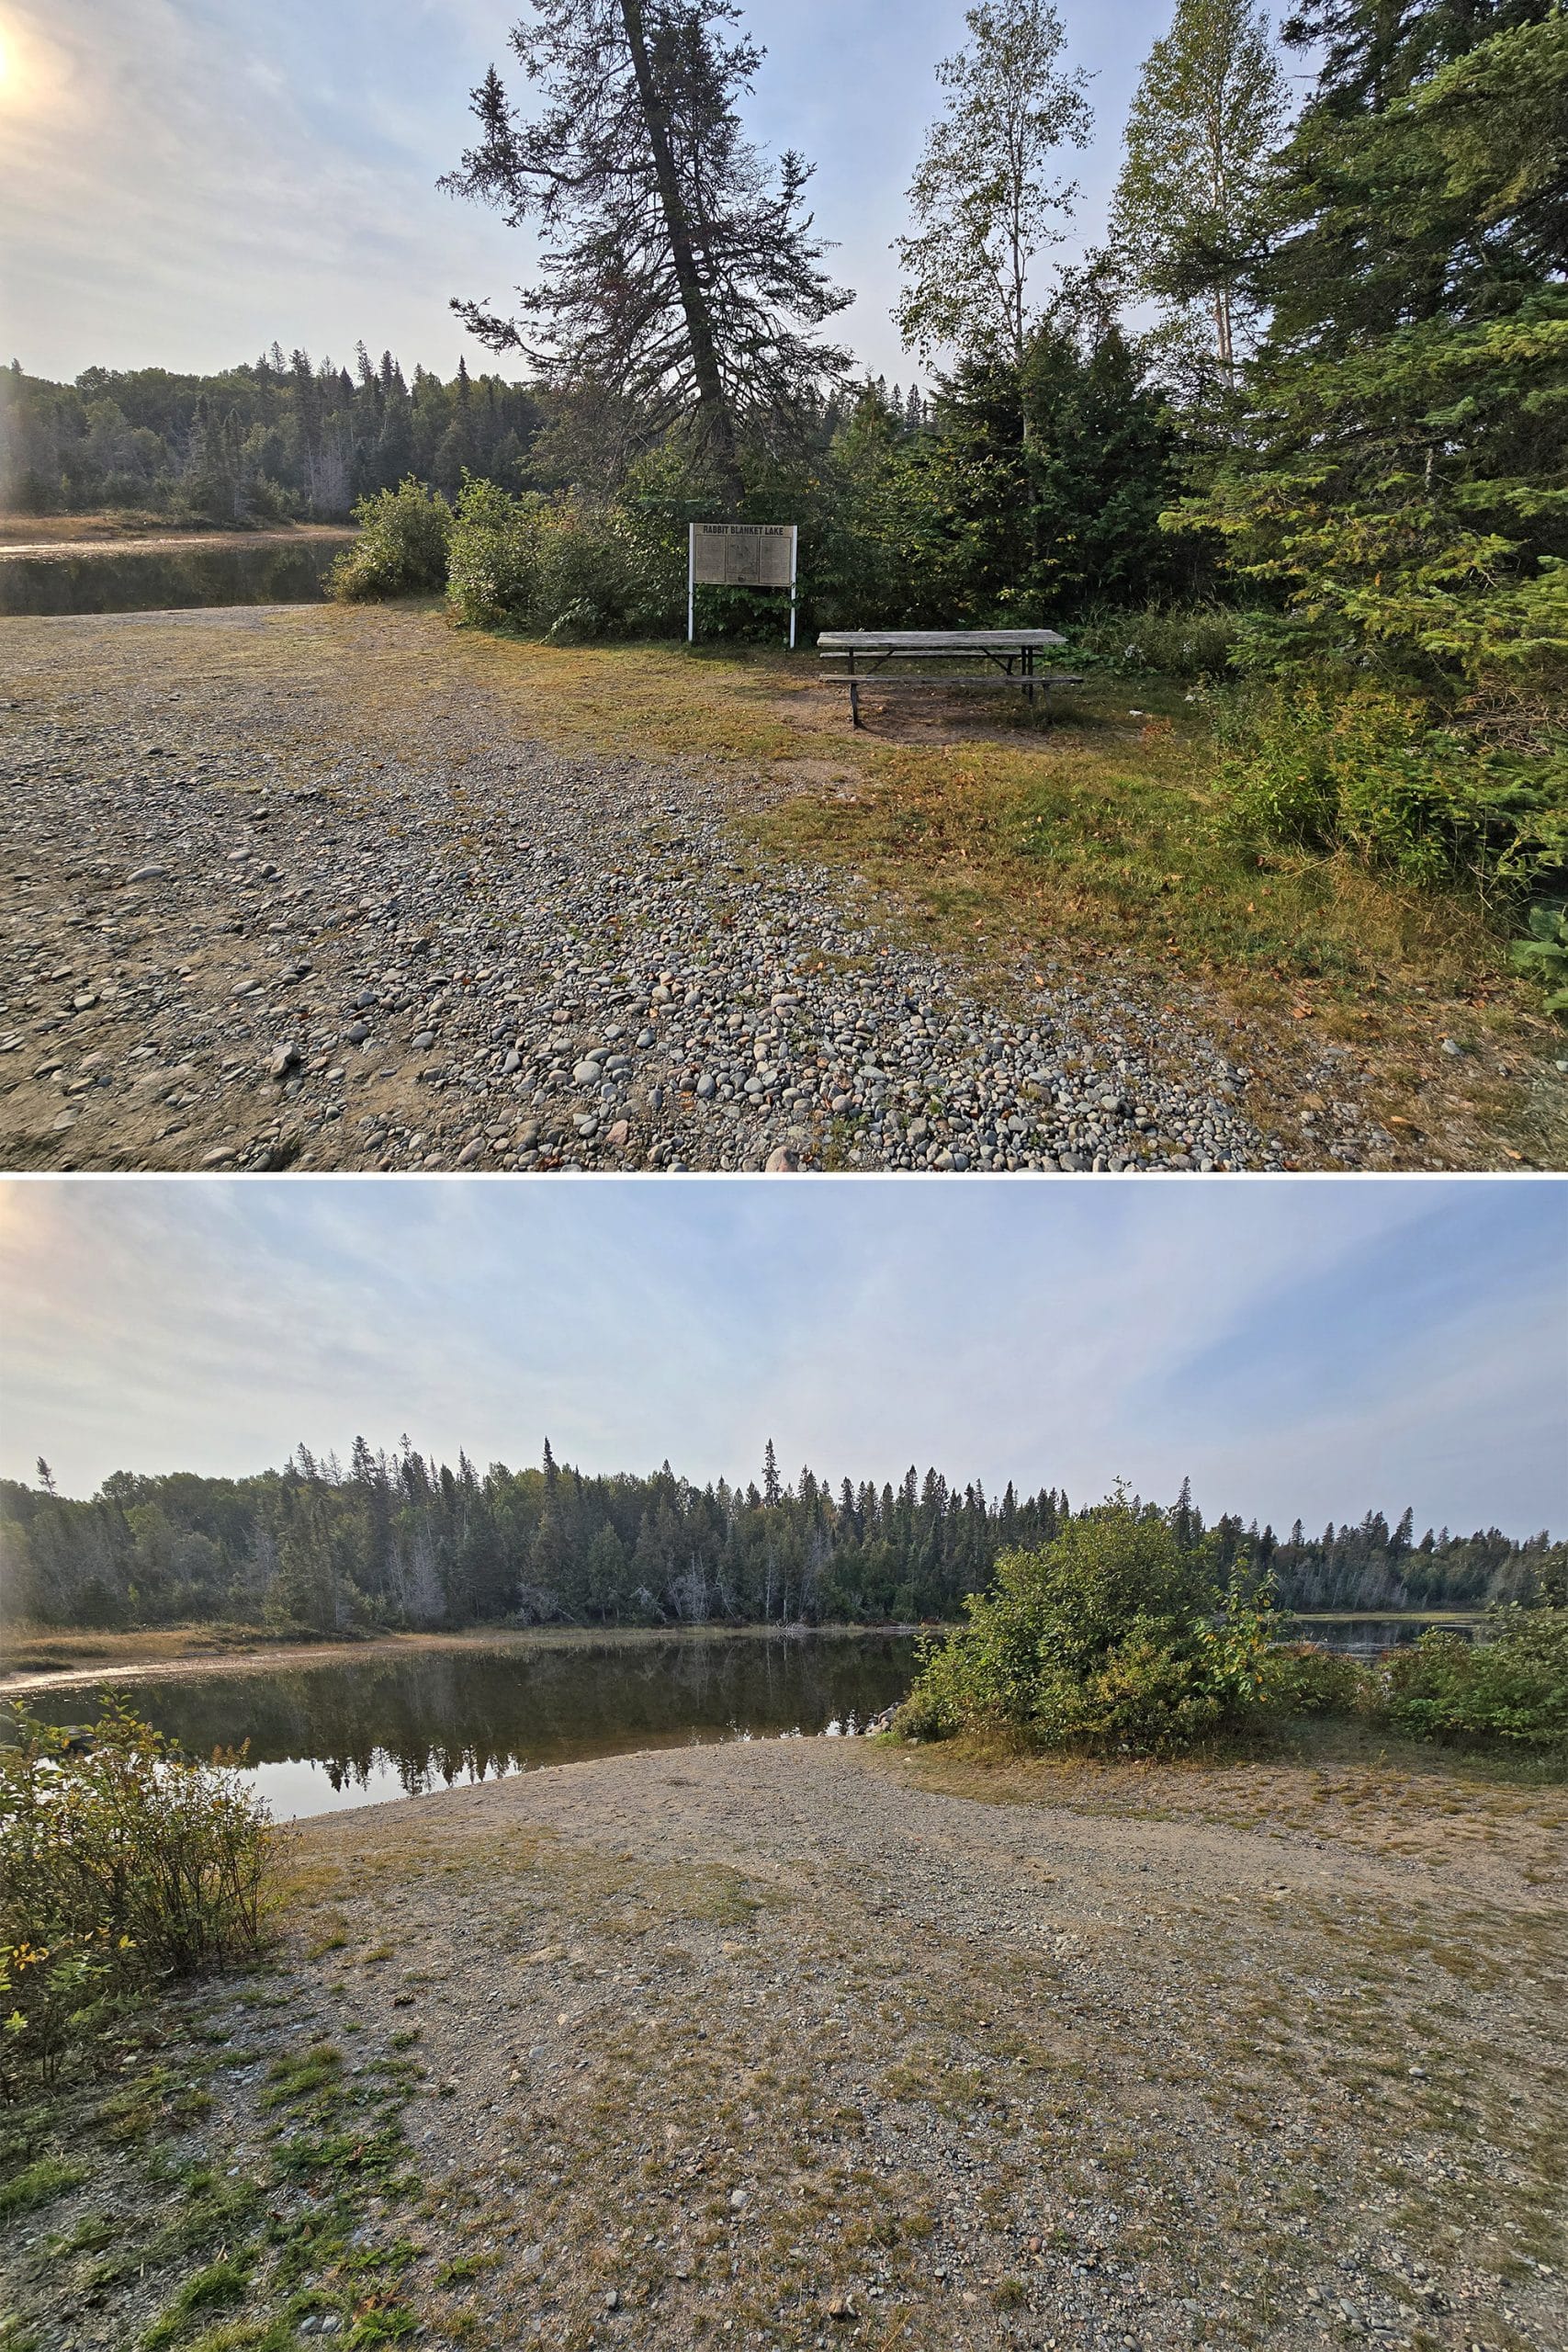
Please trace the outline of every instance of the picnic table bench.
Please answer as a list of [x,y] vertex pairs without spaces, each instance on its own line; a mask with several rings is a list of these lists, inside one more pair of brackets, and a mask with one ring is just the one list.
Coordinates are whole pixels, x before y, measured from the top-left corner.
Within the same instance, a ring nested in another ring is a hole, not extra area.
[[[859,702],[861,685],[874,682],[884,687],[967,685],[1012,688],[1023,692],[1032,706],[1037,691],[1082,683],[1080,676],[1039,671],[1034,657],[1066,640],[1049,629],[969,628],[953,630],[868,630],[823,632],[817,640],[819,657],[825,663],[842,662],[845,667],[823,673],[823,684],[849,685],[852,725],[862,727]],[[968,670],[899,673],[892,665],[934,661],[962,662],[972,665]]]

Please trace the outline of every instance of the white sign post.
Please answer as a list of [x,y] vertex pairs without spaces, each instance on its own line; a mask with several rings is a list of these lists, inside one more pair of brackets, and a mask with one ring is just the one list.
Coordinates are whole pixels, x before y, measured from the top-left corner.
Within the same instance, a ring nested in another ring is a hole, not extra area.
[[688,643],[694,642],[694,591],[696,583],[750,587],[787,589],[790,601],[788,645],[793,651],[795,643],[797,555],[797,526],[720,523],[691,523],[689,529],[688,604]]

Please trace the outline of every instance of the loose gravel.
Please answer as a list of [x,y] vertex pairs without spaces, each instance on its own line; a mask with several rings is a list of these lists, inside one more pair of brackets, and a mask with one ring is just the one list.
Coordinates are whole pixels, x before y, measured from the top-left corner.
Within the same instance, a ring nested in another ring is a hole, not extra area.
[[[1568,2331],[1555,2124],[1567,2078],[1551,2019],[1564,1982],[1560,1792],[1501,1792],[1497,1814],[1450,1795],[1448,1867],[1432,1870],[1430,1790],[1382,1786],[1383,1803],[1425,1828],[1420,1851],[1365,1848],[1358,1813],[1371,1781],[1286,1770],[1254,1779],[1264,1818],[1248,1817],[1242,1773],[1214,1776],[1214,1820],[1181,1770],[1114,1799],[1097,1775],[1044,1785],[1045,1803],[978,1803],[930,1785],[925,1760],[840,1741],[793,1739],[602,1760],[436,1800],[309,1825],[302,1852],[341,1873],[322,1928],[465,1960],[418,1990],[430,2088],[406,2118],[428,2184],[458,2214],[487,2191],[488,2233],[536,2274],[474,2299],[484,2331],[550,2345],[617,2298],[604,2340],[647,2349],[721,2338],[768,2347],[839,2341],[916,2346],[1318,2346],[1352,2338],[1392,2346],[1560,2347]],[[384,1978],[351,1970],[350,2004]]]
[[[964,1171],[1280,1169],[1282,1150],[1240,1107],[1252,1071],[1179,1011],[1100,981],[996,967],[980,976],[895,942],[887,914],[818,870],[758,864],[734,818],[780,785],[738,768],[575,752],[515,735],[505,709],[442,672],[439,639],[412,639],[395,616],[281,608],[9,622],[12,688],[0,711],[8,888],[0,969],[0,1147],[11,1165],[264,1170],[834,1169]],[[1331,1046],[1304,1074],[1323,1165],[1362,1166],[1387,1150]],[[410,664],[429,662],[429,691],[409,715]]]
[[[253,1988],[214,1984],[159,2054],[165,2140],[137,2164],[88,2120],[59,2146],[101,2168],[11,2234],[13,2300],[55,2352],[105,2352],[138,2341],[179,2276],[153,2260],[193,2165],[258,2184],[285,2267],[272,2279],[260,2252],[247,2321],[283,2312],[283,2335],[525,2347],[906,2352],[1165,2352],[1373,2344],[1399,2352],[1560,2352],[1568,2333],[1562,2166],[1563,1793],[1372,1766],[969,1768],[858,1741],[793,1739],[616,1757],[307,1823],[296,1834],[283,1948]],[[337,2242],[298,2165],[277,2172],[278,2070],[312,2061],[329,2092],[312,2128],[352,2165],[366,2115],[400,2074],[401,2183]],[[106,2276],[93,2216],[137,2214],[136,2242]],[[200,2060],[210,2106],[182,2116]]]

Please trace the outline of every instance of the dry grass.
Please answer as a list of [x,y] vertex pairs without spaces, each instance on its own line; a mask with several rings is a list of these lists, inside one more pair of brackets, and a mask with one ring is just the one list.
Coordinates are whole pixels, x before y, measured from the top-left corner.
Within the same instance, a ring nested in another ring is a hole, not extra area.
[[74,1671],[97,1666],[135,1667],[170,1660],[251,1653],[262,1649],[270,1638],[259,1628],[224,1624],[185,1624],[130,1630],[62,1628],[17,1623],[0,1628],[0,1669],[6,1678]]
[[1295,1724],[1275,1747],[1257,1755],[1114,1760],[1021,1753],[1005,1743],[976,1738],[919,1747],[885,1740],[871,1747],[878,1766],[925,1788],[988,1804],[1049,1806],[1089,1815],[1211,1824],[1289,1840],[1302,1834],[1371,1856],[1396,1856],[1459,1882],[1471,1872],[1490,1883],[1506,1871],[1522,1886],[1568,1885],[1568,1778],[1561,1762],[1450,1752],[1346,1721]]
[[200,540],[252,544],[319,538],[347,541],[354,535],[345,525],[293,524],[255,528],[227,527],[209,521],[185,521],[153,510],[127,509],[50,515],[35,515],[0,510],[0,551],[24,547],[92,546],[112,554],[117,548],[152,538],[175,539],[183,545]]

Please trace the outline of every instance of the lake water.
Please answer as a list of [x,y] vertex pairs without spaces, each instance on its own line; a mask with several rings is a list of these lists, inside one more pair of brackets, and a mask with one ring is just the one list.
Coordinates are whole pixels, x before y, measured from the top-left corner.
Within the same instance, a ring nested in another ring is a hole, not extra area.
[[[801,1732],[812,1736],[849,1718],[861,1724],[903,1696],[913,1677],[917,1644],[909,1634],[816,1635],[573,1643],[569,1646],[494,1645],[297,1668],[150,1679],[114,1685],[115,1696],[197,1755],[249,1741],[248,1771],[278,1818],[301,1817],[565,1762],[637,1749]],[[96,1695],[80,1688],[32,1694],[27,1702],[36,1717],[56,1724],[92,1719]]]
[[1424,1615],[1414,1611],[1400,1613],[1325,1616],[1283,1614],[1283,1630],[1289,1639],[1305,1641],[1334,1651],[1364,1658],[1415,1642],[1428,1631],[1445,1631],[1472,1639],[1481,1621],[1479,1616]]
[[237,537],[224,544],[127,543],[77,555],[12,556],[0,549],[0,616],[38,616],[320,601],[330,564],[355,535],[348,531],[294,539]]

